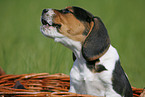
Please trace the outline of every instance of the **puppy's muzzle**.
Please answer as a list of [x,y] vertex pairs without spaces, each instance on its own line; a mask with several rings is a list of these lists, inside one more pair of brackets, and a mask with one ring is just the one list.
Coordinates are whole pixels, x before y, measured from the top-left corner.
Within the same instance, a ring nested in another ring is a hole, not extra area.
[[58,28],[62,27],[61,26],[60,24],[56,24],[53,22],[53,18],[55,15],[54,11],[52,10],[54,9],[45,9],[42,11],[41,22],[43,25],[52,26]]

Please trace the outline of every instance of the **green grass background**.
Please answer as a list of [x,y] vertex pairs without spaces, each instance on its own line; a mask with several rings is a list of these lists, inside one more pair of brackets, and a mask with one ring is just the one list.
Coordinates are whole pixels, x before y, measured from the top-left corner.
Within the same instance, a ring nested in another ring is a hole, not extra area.
[[73,63],[72,58],[72,53],[70,50],[58,43],[55,43],[54,41],[43,36],[39,30],[41,25],[40,20],[41,13],[44,8],[52,8],[61,9],[67,6],[78,6],[83,8],[89,11],[95,15],[101,17],[108,30],[111,40],[112,45],[117,49],[121,60],[122,66],[127,74],[132,85],[132,86],[137,87],[143,88],[145,85],[145,0],[0,0],[0,66],[4,69],[7,74],[17,74],[32,73],[36,73],[47,72],[51,74],[54,73],[62,73],[69,74],[71,68]]

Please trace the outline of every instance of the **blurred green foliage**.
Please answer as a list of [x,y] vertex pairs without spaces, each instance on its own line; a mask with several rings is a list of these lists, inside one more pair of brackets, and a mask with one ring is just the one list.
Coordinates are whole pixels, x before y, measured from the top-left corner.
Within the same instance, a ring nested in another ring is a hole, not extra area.
[[137,87],[143,88],[145,85],[145,64],[144,60],[145,56],[145,18],[145,0],[0,0],[0,66],[5,70],[7,74],[13,74],[36,73],[44,72],[53,73],[64,73],[69,74],[71,68],[73,63],[72,58],[72,52],[60,44],[56,43],[52,40],[47,38],[42,35],[39,29],[41,24],[40,19],[41,13],[44,8],[51,8],[60,9],[64,8],[68,6],[78,6],[83,8],[89,11],[95,15],[100,17],[106,26],[108,30],[111,40],[112,45],[117,49],[121,60],[122,66],[127,74],[132,85],[132,86]]

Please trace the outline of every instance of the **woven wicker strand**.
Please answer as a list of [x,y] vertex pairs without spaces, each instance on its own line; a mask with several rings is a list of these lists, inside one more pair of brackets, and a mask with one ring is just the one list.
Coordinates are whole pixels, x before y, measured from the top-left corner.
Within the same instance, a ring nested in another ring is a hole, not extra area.
[[[61,73],[54,74],[42,73],[36,73],[38,74],[33,73],[32,74],[28,74],[14,75],[4,75],[0,76],[0,97],[34,97],[34,96],[39,97],[98,97],[96,96],[84,95],[73,93],[68,92],[70,85],[70,80],[69,76]],[[134,97],[145,97],[145,92],[143,92],[143,89],[140,89],[132,87]]]

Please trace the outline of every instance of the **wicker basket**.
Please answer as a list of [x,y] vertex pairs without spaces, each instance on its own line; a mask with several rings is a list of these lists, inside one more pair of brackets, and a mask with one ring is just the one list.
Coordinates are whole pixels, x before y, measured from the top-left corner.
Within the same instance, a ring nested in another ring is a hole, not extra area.
[[[69,76],[61,73],[55,74],[41,73],[36,74],[32,73],[34,74],[30,74],[14,75],[4,75],[0,76],[0,97],[35,97],[33,96],[42,97],[76,97],[95,97],[97,96],[84,95],[72,93],[68,92],[70,84],[69,82],[70,80]],[[143,89],[131,88],[133,89],[134,97],[139,97],[139,96],[143,91]],[[144,97],[143,95],[142,97]]]

